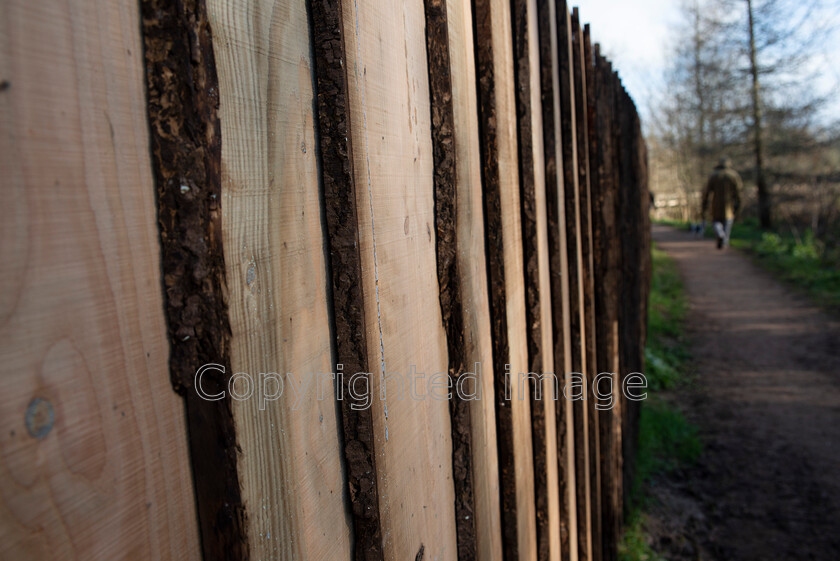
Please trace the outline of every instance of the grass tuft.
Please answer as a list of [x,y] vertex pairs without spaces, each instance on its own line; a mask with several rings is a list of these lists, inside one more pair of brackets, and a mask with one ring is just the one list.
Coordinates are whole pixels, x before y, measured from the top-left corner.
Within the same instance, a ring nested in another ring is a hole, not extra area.
[[618,551],[619,557],[619,561],[665,561],[663,557],[656,553],[648,543],[646,539],[646,535],[644,531],[644,515],[637,511],[635,511],[627,523]]

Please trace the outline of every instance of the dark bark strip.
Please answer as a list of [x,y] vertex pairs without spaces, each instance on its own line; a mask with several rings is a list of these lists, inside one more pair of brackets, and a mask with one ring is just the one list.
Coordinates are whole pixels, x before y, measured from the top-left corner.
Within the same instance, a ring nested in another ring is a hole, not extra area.
[[[595,294],[596,324],[598,346],[596,371],[617,374],[619,370],[618,357],[618,272],[620,265],[618,230],[616,225],[617,201],[614,161],[614,148],[612,134],[611,71],[606,60],[600,56],[599,47],[595,45],[595,64],[592,89],[593,110],[590,122],[590,140],[594,258],[596,287]],[[599,435],[601,478],[602,542],[602,557],[604,561],[616,561],[618,557],[617,546],[620,534],[622,499],[620,443],[620,390],[615,379],[613,383],[614,404],[611,410],[601,412],[599,418]]]
[[[531,72],[529,55],[528,0],[511,0],[511,12],[516,103],[518,160],[524,269],[524,278],[527,328],[526,333],[529,373],[543,374],[540,276],[535,176],[533,150],[533,130],[532,111],[539,108],[531,108]],[[537,558],[541,561],[549,559],[549,538],[547,462],[545,406],[544,402],[531,399],[531,430],[533,455],[537,550]],[[535,386],[540,382],[531,378],[529,382],[530,395],[534,396]]]
[[[570,297],[570,321],[573,372],[584,373],[586,365],[584,338],[586,333],[583,294],[584,287],[582,245],[583,232],[580,211],[579,167],[578,124],[575,110],[577,101],[574,80],[573,36],[572,23],[566,0],[560,0],[558,8],[558,27],[560,72],[562,131],[564,142],[564,177]],[[588,420],[585,407],[586,402],[576,401],[571,403],[574,414],[574,427],[578,548],[579,561],[587,561],[589,557],[590,528],[589,519],[589,463]]]
[[[591,50],[587,53],[586,38],[580,23],[578,9],[575,8],[572,16],[575,87],[576,91],[576,119],[578,126],[580,209],[582,237],[583,280],[585,336],[585,347],[587,370],[586,375],[588,383],[592,381],[597,374],[596,367],[596,345],[594,294],[593,231],[591,205],[590,137],[590,68]],[[590,529],[592,540],[592,549],[590,553],[592,561],[600,561],[600,467],[598,431],[599,417],[591,394],[585,403],[588,422],[588,436],[589,450],[588,467],[589,471]]]
[[221,220],[221,140],[218,112],[218,86],[211,34],[204,1],[192,0],[174,3],[161,0],[141,0],[151,148],[156,187],[172,383],[176,391],[185,396],[190,450],[204,559],[248,559],[246,520],[237,470],[237,444],[229,400],[209,401],[200,398],[192,386],[196,371],[205,364],[217,363],[225,370],[208,371],[202,378],[202,388],[208,395],[225,390],[230,374],[230,329],[225,296],[225,276]]
[[[437,271],[443,324],[446,333],[449,361],[449,373],[453,386],[457,388],[459,378],[465,371],[466,362],[463,308],[459,273],[457,265],[457,187],[454,123],[446,0],[425,0],[426,41],[431,103],[431,129],[433,149]],[[472,456],[471,425],[469,402],[461,399],[459,392],[453,392],[450,407],[457,544],[459,561],[473,561],[476,556],[476,538]]]
[[344,368],[341,380],[341,417],[348,484],[354,531],[354,560],[359,561],[379,561],[383,559],[380,515],[379,511],[372,411],[359,400],[354,400],[349,390],[350,377],[358,372],[369,373],[367,353],[361,262],[358,235],[358,218],[350,136],[350,114],[346,68],[345,45],[342,26],[342,8],[340,0],[312,0],[310,4],[317,97],[318,127],[325,212],[328,235],[329,260],[332,294],[332,317],[336,339],[336,361]]
[[485,243],[492,340],[493,340],[494,394],[496,405],[497,446],[499,466],[502,537],[505,561],[516,561],[518,557],[516,494],[512,410],[505,398],[505,367],[509,362],[509,347],[506,302],[503,232],[500,172],[498,166],[498,147],[493,43],[493,31],[490,0],[472,0],[476,64],[476,78],[479,115],[479,129],[485,221]]
[[[564,273],[567,269],[566,256],[565,224],[562,170],[558,171],[558,166],[562,164],[561,150],[562,146],[561,132],[559,126],[559,106],[555,109],[555,98],[559,99],[559,74],[555,68],[557,39],[554,0],[537,0],[539,30],[540,72],[544,146],[547,217],[552,320],[552,349],[556,374],[563,380],[568,329],[564,320],[564,307],[569,305],[563,300],[566,293]],[[565,399],[558,399],[555,403],[555,418],[558,462],[560,549],[560,559],[570,559],[570,508],[567,491],[571,481],[567,459],[569,452],[567,445],[566,409],[569,405]]]
[[[648,196],[646,178],[646,159],[638,116],[634,103],[618,80],[616,98],[620,141],[619,162],[622,256],[621,308],[619,312],[620,338],[620,366],[622,378],[633,372],[641,372],[644,365],[644,347],[646,320],[646,298],[649,268],[648,217]],[[625,502],[635,472],[638,435],[639,403],[627,400],[623,412],[623,449]]]

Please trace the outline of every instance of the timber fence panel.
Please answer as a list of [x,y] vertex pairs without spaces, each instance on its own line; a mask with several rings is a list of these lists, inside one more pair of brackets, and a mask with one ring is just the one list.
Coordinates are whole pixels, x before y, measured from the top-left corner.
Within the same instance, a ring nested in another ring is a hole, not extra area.
[[14,211],[3,236],[3,355],[10,389],[0,400],[0,413],[13,429],[0,435],[3,501],[0,505],[0,557],[97,559],[116,551],[133,558],[310,560],[614,561],[635,466],[640,404],[621,395],[628,374],[643,371],[650,274],[647,153],[636,106],[567,0],[223,0],[80,2],[11,1],[0,7],[5,34],[0,43],[0,116],[10,132],[2,138],[4,192]]
[[139,6],[133,1],[12,1],[0,3],[0,174],[5,211],[0,238],[0,326],[3,387],[0,396],[0,558],[17,560],[134,558],[143,559],[199,559],[201,554],[182,402],[172,390],[167,363],[167,334],[160,271],[160,256],[144,91],[143,54]]

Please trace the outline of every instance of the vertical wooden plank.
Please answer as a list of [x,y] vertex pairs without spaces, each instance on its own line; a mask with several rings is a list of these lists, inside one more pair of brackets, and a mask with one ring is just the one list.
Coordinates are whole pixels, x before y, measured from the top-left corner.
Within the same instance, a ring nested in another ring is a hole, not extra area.
[[454,122],[456,134],[455,153],[457,163],[458,207],[457,217],[459,246],[458,256],[463,302],[468,303],[464,308],[466,363],[478,377],[482,399],[471,402],[471,427],[473,440],[472,469],[474,478],[476,533],[476,560],[481,561],[502,559],[502,538],[496,424],[496,405],[494,397],[494,379],[502,374],[494,370],[485,250],[485,231],[478,110],[472,12],[470,0],[448,0],[449,27],[449,45],[451,57]]
[[[582,251],[583,223],[580,215],[579,158],[576,87],[574,81],[574,58],[572,20],[565,0],[560,0],[558,15],[558,24],[561,100],[561,122],[563,126],[563,138],[570,140],[564,146],[564,180],[570,295],[570,325],[572,341],[572,368],[575,373],[587,373],[585,312],[584,301],[584,267]],[[591,549],[591,521],[588,418],[585,401],[579,397],[572,404],[574,419],[577,523],[578,535],[578,555],[581,560],[588,560]]]
[[341,3],[347,90],[347,102],[361,262],[361,285],[367,344],[365,354],[370,371],[371,416],[376,467],[377,505],[380,519],[382,559],[412,559],[421,553],[428,558],[456,556],[456,531],[451,459],[451,432],[448,400],[431,381],[448,382],[448,357],[440,307],[427,305],[439,298],[435,253],[433,159],[424,9],[422,1],[358,3],[348,0]]
[[[616,218],[613,223],[616,237],[620,236],[620,222],[619,213],[620,209],[619,144],[620,139],[618,121],[617,108],[615,103],[616,81],[616,75],[611,64],[607,63],[604,80],[604,91],[605,103],[608,107],[610,134],[612,146],[612,156],[607,163],[611,170],[611,187],[616,207]],[[614,412],[611,418],[616,427],[615,432],[617,439],[612,448],[615,458],[613,464],[618,473],[616,480],[620,518],[618,524],[620,529],[623,523],[623,516],[625,511],[626,481],[626,475],[627,471],[624,465],[624,456],[623,452],[624,444],[623,419],[626,402],[622,392],[617,389],[616,396],[618,407]],[[615,267],[616,275],[616,298],[620,300],[614,311],[617,323],[615,332],[616,350],[618,357],[617,383],[620,385],[622,373],[621,366],[621,306],[620,302],[622,287],[621,272],[622,260],[620,238],[615,249],[617,266]]]
[[[316,378],[331,371],[331,350],[326,289],[314,279],[326,279],[312,104],[308,16],[304,7],[285,2],[248,6],[235,2],[211,2],[179,7],[146,4],[146,32],[150,107],[161,210],[171,332],[176,360],[172,364],[188,389],[192,443],[205,555],[240,559],[250,554],[270,558],[349,558],[349,529],[344,516],[340,454],[331,386]],[[245,400],[226,395],[211,417],[189,374],[210,361],[230,369],[200,389],[206,394],[231,390],[226,382],[234,371],[248,378]],[[206,341],[219,322],[226,326],[210,348],[190,347],[190,340]],[[184,256],[211,256],[209,263],[194,265]],[[262,401],[262,387],[274,393],[274,400]],[[190,283],[199,271],[208,278],[202,284]],[[217,317],[190,309],[206,310],[215,305]],[[196,52],[202,63],[196,71]]]
[[218,85],[211,33],[205,3],[175,4],[150,0],[142,3],[149,122],[151,126],[151,146],[156,187],[170,349],[170,371],[174,387],[185,396],[190,447],[204,557],[246,558],[248,549],[238,470],[237,444],[230,400],[205,400],[194,387],[194,375],[204,364],[218,364],[201,377],[204,396],[226,392],[231,373],[230,350],[230,323],[227,311],[221,215],[221,138],[218,114]]
[[167,371],[168,352],[159,272],[160,259],[146,117],[139,10],[134,2],[12,1],[0,3],[0,123],[0,170],[8,216],[2,221],[0,323],[3,392],[0,397],[0,559],[94,559],[121,556],[142,559],[199,559],[200,551],[181,400],[173,393]]
[[[472,14],[469,0],[448,0],[444,6],[437,0],[427,0],[426,5],[433,143],[435,154],[436,223],[438,266],[442,313],[447,330],[450,374],[475,374],[475,382],[465,378],[460,382],[468,395],[477,395],[481,398],[466,402],[469,418],[465,419],[463,404],[451,405],[458,547],[459,561],[502,559],[502,550],[498,464],[496,448],[495,405],[493,397],[493,366],[484,242],[484,228],[473,39]],[[454,178],[437,170],[453,166]],[[465,443],[460,450],[456,443],[460,440]],[[470,485],[458,485],[469,478]],[[451,109],[451,117],[444,114]]]
[[[641,372],[644,366],[644,349],[642,345],[643,275],[643,260],[641,242],[643,224],[638,145],[636,141],[636,121],[634,104],[618,80],[616,86],[616,102],[618,114],[619,154],[619,204],[622,211],[620,231],[622,245],[621,288],[621,307],[619,311],[619,327],[621,331],[619,347],[619,361],[622,379],[632,372]],[[622,439],[624,470],[624,492],[626,501],[636,468],[636,449],[638,440],[639,403],[627,400],[622,413]]]
[[[353,147],[350,136],[350,106],[347,72],[347,46],[345,40],[342,0],[321,0],[310,3],[317,96],[318,125],[331,286],[336,363],[335,370],[338,377],[340,415],[345,457],[345,473],[353,527],[353,558],[358,561],[377,561],[383,559],[381,519],[378,501],[378,480],[377,459],[374,441],[373,412],[363,394],[354,392],[354,379],[358,379],[370,390],[372,375],[367,354],[368,347],[363,288],[357,196],[358,188],[354,171]],[[358,373],[369,373],[359,379]]]
[[651,289],[652,275],[652,264],[651,245],[652,241],[649,180],[650,176],[649,171],[648,151],[639,114],[634,102],[629,98],[633,107],[635,139],[637,147],[637,160],[639,183],[640,213],[640,236],[641,266],[640,271],[642,279],[641,284],[640,312],[638,321],[640,332],[641,365],[643,369],[645,362],[645,350],[647,338],[649,294]]
[[[476,56],[485,221],[485,236],[495,379],[496,414],[504,556],[506,560],[536,560],[536,541],[530,408],[529,400],[519,392],[518,375],[527,371],[527,353],[523,255],[517,148],[510,3],[502,0],[474,0]],[[510,384],[506,387],[504,373],[510,373]]]
[[[566,222],[563,171],[563,144],[561,118],[557,22],[557,7],[554,0],[538,0],[538,13],[543,136],[546,194],[546,209],[549,253],[552,335],[552,353],[556,372],[564,387],[571,369],[571,342],[569,292],[569,271],[566,234]],[[571,403],[562,397],[555,402],[555,422],[558,474],[558,523],[560,543],[559,558],[574,560],[577,556],[573,421]]]
[[[599,412],[599,420],[603,549],[602,554],[605,561],[616,561],[622,511],[620,432],[621,393],[618,383],[619,362],[618,357],[618,291],[620,259],[617,219],[618,214],[615,176],[611,94],[611,82],[612,72],[606,60],[600,55],[599,46],[595,45],[595,70],[593,84],[594,119],[592,128],[596,131],[590,138],[591,151],[592,199],[596,325],[597,335],[597,372],[613,373],[613,404],[611,409]],[[605,383],[599,391],[606,391]]]
[[595,401],[589,391],[592,382],[597,374],[596,367],[596,345],[592,239],[591,190],[589,128],[589,79],[587,72],[589,66],[583,29],[580,23],[578,8],[574,8],[572,17],[574,66],[576,105],[580,200],[580,214],[581,218],[585,341],[587,396],[586,406],[588,425],[590,494],[590,521],[592,541],[591,560],[600,561],[600,468],[598,430],[598,413],[595,407]]
[[[609,105],[610,123],[613,152],[610,164],[612,168],[612,186],[617,208],[614,226],[617,236],[621,236],[621,223],[619,215],[621,198],[621,190],[619,153],[621,137],[616,103],[617,79],[617,73],[612,69],[612,65],[608,65],[605,89],[606,101]],[[617,431],[620,435],[615,463],[619,466],[619,471],[621,478],[621,489],[620,500],[622,517],[626,509],[626,498],[628,494],[628,470],[624,464],[625,433],[623,420],[627,402],[620,390],[617,394],[619,406],[618,414],[613,416],[618,426]],[[619,304],[616,308],[616,315],[618,323],[618,331],[616,335],[618,358],[618,381],[620,385],[622,378],[621,304],[620,300],[623,288],[623,282],[621,278],[623,259],[619,237],[618,254],[617,259],[618,263],[616,288]]]
[[[620,335],[619,356],[622,377],[634,372],[641,372],[644,366],[644,343],[647,314],[646,294],[649,281],[649,231],[647,211],[649,202],[646,179],[646,154],[637,112],[631,98],[618,81],[616,99],[621,147],[618,161],[619,167],[621,220],[622,260],[621,305],[619,316]],[[638,438],[639,402],[627,400],[623,412],[622,443],[623,447],[625,502],[636,466],[636,450]]]
[[[311,71],[309,21],[305,3],[283,0],[248,2],[236,0],[208,0],[207,7],[217,64],[221,140],[222,228],[231,333],[231,365],[234,372],[246,372],[258,383],[260,373],[284,373],[284,391],[281,399],[266,403],[260,400],[259,386],[251,399],[232,402],[233,414],[239,448],[239,477],[247,523],[247,537],[251,557],[269,559],[350,559],[350,533],[344,510],[341,460],[332,380],[323,377],[332,371],[332,351],[326,287],[326,269],[315,139],[313,79]],[[279,382],[263,380],[269,392],[279,389]]]
[[[447,6],[445,0],[424,0],[427,57],[430,95],[431,132],[433,159],[435,236],[440,306],[448,353],[448,374],[451,387],[458,389],[459,380],[467,384],[464,351],[464,314],[458,268],[457,201],[454,114],[452,95],[448,33]],[[452,447],[452,460],[455,501],[455,514],[458,560],[465,561],[475,559],[476,539],[473,475],[470,466],[472,454],[472,432],[469,401],[455,390],[449,400]]]
[[548,237],[540,80],[539,41],[536,0],[514,0],[512,4],[514,60],[514,74],[516,87],[517,137],[525,278],[528,366],[531,403],[531,427],[533,444],[537,555],[540,560],[558,558],[560,549],[559,500],[555,404],[560,388],[556,378],[543,374],[555,372],[552,348],[551,291],[549,272]]

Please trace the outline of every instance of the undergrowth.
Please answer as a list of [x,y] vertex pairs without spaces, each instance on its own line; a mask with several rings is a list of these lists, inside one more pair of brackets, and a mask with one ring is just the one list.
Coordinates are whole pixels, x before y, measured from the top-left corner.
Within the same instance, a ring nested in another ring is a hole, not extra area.
[[657,475],[667,473],[681,465],[691,464],[698,459],[702,451],[702,446],[695,426],[688,422],[680,410],[663,398],[663,393],[688,382],[687,370],[690,357],[684,332],[687,303],[682,282],[675,264],[665,253],[653,246],[652,251],[653,268],[648,321],[648,342],[645,352],[649,398],[641,404],[635,478],[630,495],[630,507],[619,551],[620,561],[662,561],[661,557],[648,544],[644,530],[645,510],[648,500],[647,487]]
[[733,229],[733,246],[748,251],[758,264],[792,286],[803,291],[821,305],[834,312],[840,311],[840,255],[814,236],[810,229],[799,231],[788,226],[773,232],[762,231],[754,220],[747,220],[742,223],[736,223]]

